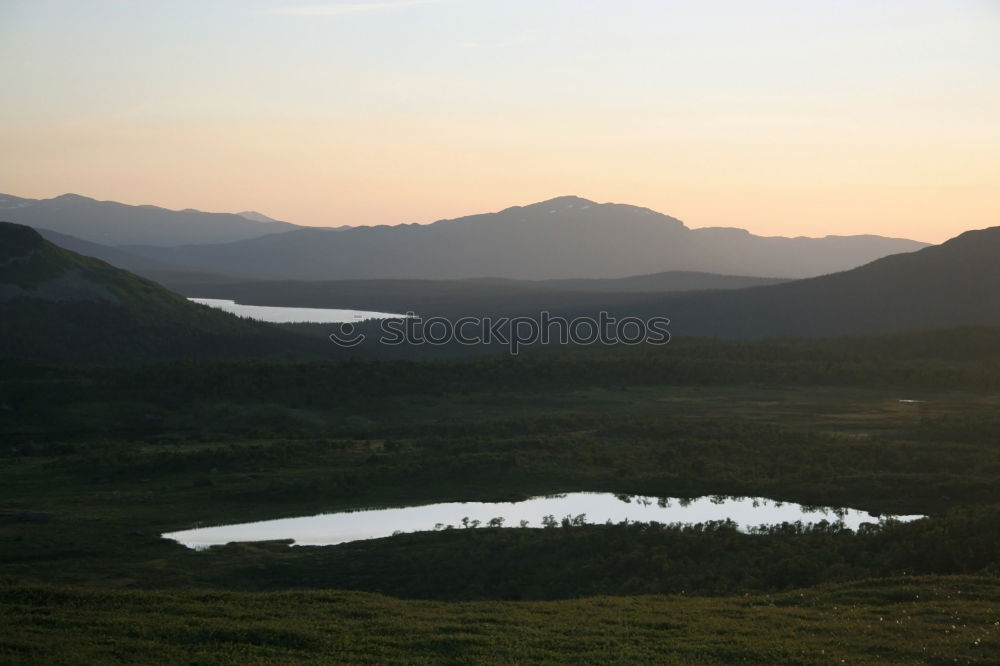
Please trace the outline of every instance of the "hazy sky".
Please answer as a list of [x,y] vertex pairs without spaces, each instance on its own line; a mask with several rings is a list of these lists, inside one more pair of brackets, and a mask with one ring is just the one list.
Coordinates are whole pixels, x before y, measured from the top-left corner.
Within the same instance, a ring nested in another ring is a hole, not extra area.
[[320,225],[426,222],[569,194],[647,206],[680,218],[690,226],[740,226],[765,235],[886,234],[937,242],[969,228],[1000,225],[1000,0],[802,1],[690,0],[388,0],[302,3],[274,0],[185,2],[0,0],[0,192],[37,198],[72,192],[104,199],[221,211],[255,210],[297,223]]

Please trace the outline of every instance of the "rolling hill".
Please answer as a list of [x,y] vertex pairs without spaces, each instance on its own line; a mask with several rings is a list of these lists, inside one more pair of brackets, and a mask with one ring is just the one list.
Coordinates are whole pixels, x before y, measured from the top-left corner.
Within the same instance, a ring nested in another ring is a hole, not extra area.
[[246,320],[191,302],[157,284],[100,261],[55,246],[29,227],[0,221],[0,348],[3,356],[52,360],[119,362],[169,358],[264,357],[279,358],[306,355],[320,348],[313,343],[270,325]]
[[147,271],[156,271],[171,270],[171,267],[155,260],[133,254],[116,247],[87,241],[72,235],[41,228],[34,229],[45,239],[62,248],[86,256],[102,260],[116,267],[141,274]]
[[609,310],[621,313],[668,316],[672,320],[671,331],[678,335],[711,336],[734,338],[755,338],[773,336],[819,336],[860,335],[941,328],[965,325],[1000,325],[1000,226],[964,233],[944,243],[914,252],[888,256],[852,270],[775,285],[738,290],[650,296],[617,304],[610,298],[605,304]]

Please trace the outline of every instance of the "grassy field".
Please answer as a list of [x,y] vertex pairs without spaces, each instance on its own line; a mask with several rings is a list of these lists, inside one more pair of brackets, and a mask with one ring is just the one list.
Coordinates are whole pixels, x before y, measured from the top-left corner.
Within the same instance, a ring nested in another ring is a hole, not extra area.
[[1000,661],[1000,586],[994,578],[954,577],[862,582],[802,589],[793,593],[715,598],[679,596],[598,597],[560,602],[479,602],[449,603],[399,600],[371,594],[330,591],[304,591],[261,594],[206,591],[134,592],[73,587],[0,586],[0,609],[6,619],[0,641],[0,659],[9,664],[145,663],[190,664],[361,663],[644,663],[689,664],[746,663],[830,664],[835,663],[994,664]]
[[[803,349],[761,347],[733,369],[740,350],[709,345],[687,361],[595,354],[424,364],[180,364],[107,369],[10,364],[0,379],[0,581],[5,622],[0,631],[1,660],[40,663],[116,662],[261,663],[324,658],[331,662],[541,662],[554,660],[701,663],[996,662],[997,577],[1000,561],[1000,401],[988,363],[979,359],[884,359],[885,345],[868,342],[870,350],[835,359]],[[862,531],[786,528],[749,536],[724,526],[653,528],[635,525],[429,532],[328,547],[289,547],[281,543],[235,544],[195,553],[158,535],[194,526],[302,515],[356,507],[461,500],[510,500],[577,489],[675,498],[719,494],[763,496],[809,504],[931,516],[915,523]]]

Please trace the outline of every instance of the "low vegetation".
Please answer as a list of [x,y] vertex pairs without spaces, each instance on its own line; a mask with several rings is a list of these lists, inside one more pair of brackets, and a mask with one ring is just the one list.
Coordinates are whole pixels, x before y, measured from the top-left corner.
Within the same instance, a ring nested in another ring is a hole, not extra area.
[[388,663],[393,664],[446,663],[625,663],[710,664],[741,662],[761,664],[901,663],[916,664],[996,664],[1000,657],[997,617],[1000,589],[995,578],[932,577],[869,581],[804,589],[776,595],[743,595],[721,598],[673,596],[596,597],[564,602],[492,602],[458,603],[403,601],[377,595],[335,591],[295,591],[260,594],[196,590],[130,591],[75,587],[17,586],[0,588],[0,608],[6,620],[0,638],[0,659],[9,664],[143,663],[180,664]]
[[[664,348],[532,352],[521,357],[429,362],[347,361],[333,363],[181,362],[115,367],[64,366],[5,360],[0,377],[0,602],[9,621],[0,632],[0,654],[8,661],[60,663],[80,654],[99,661],[183,661],[271,663],[320,656],[332,661],[547,661],[557,654],[573,659],[693,663],[795,661],[801,663],[885,659],[924,663],[996,661],[996,578],[1000,548],[1000,465],[997,370],[1000,342],[990,328],[830,342],[719,343],[680,340]],[[723,523],[696,526],[570,525],[539,529],[457,528],[326,547],[290,547],[284,543],[232,544],[195,553],[158,535],[173,530],[358,507],[452,500],[508,500],[577,489],[675,498],[717,494],[763,496],[815,505],[850,506],[877,513],[927,514],[928,520],[848,531],[834,524],[807,528],[788,524],[746,535]]]

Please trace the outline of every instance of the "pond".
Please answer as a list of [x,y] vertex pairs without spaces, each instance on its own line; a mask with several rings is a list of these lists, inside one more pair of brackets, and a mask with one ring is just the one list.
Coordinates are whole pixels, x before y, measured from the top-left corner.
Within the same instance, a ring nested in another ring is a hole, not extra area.
[[162,535],[191,548],[202,548],[234,542],[291,539],[298,545],[329,545],[390,536],[398,532],[411,532],[453,528],[494,526],[540,528],[553,521],[559,523],[565,518],[590,524],[630,522],[699,523],[710,521],[733,520],[744,532],[754,527],[800,521],[804,524],[824,521],[841,523],[854,530],[863,523],[876,523],[887,518],[908,521],[924,517],[917,515],[879,517],[861,510],[842,508],[814,507],[762,498],[713,496],[694,499],[645,497],[604,493],[568,493],[532,498],[518,502],[455,502],[393,508],[371,508],[301,517],[192,529]]
[[188,300],[219,309],[241,316],[272,323],[353,323],[369,319],[401,318],[406,315],[379,312],[344,309],[265,306],[239,304],[227,299],[189,298]]

